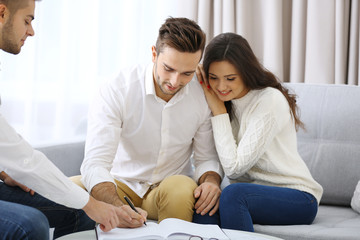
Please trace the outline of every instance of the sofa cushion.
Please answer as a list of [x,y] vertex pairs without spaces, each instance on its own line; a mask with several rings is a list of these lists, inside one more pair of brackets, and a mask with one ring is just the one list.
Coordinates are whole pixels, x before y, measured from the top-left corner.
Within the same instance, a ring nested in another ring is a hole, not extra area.
[[301,120],[305,123],[306,130],[300,129],[297,134],[298,138],[298,149],[300,154],[309,168],[313,176],[324,188],[324,193],[321,202],[323,204],[328,204],[345,205],[350,206],[350,202],[356,185],[360,177],[360,110],[357,103],[360,103],[360,87],[356,86],[342,85],[332,85],[293,83],[287,83],[286,86],[291,89],[298,95],[297,102],[300,109]]
[[82,163],[84,156],[84,148],[85,144],[84,140],[79,142],[69,143],[63,144],[59,144],[50,146],[38,147],[37,150],[41,151],[67,176],[72,176],[80,174],[80,167]]
[[359,214],[360,212],[360,181],[359,181],[354,192],[354,194],[351,201],[351,205],[352,209],[358,212]]
[[301,225],[275,226],[254,224],[255,232],[266,234],[290,240],[311,240],[315,239],[320,240],[337,240],[341,239],[352,240],[359,239],[360,233],[360,215],[355,212],[349,207],[333,206],[320,206],[316,217],[312,225]]

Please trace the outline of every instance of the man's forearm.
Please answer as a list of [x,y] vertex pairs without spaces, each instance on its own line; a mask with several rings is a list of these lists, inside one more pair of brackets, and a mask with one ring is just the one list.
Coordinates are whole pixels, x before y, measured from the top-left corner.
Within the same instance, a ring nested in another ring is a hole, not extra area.
[[116,185],[115,185],[111,182],[102,182],[104,183],[100,183],[94,186],[91,191],[91,196],[92,196],[96,199],[113,205],[116,206],[122,206],[123,204],[118,195],[116,189]]
[[218,173],[211,171],[207,171],[209,172],[205,172],[199,179],[198,183],[199,185],[205,182],[211,182],[217,184],[219,187],[221,183],[221,177]]

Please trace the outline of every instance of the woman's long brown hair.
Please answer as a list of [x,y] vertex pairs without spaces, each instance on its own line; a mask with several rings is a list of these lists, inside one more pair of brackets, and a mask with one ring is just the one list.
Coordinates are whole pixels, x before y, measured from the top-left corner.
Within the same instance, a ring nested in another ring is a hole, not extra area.
[[[272,87],[279,90],[286,98],[290,107],[295,124],[296,130],[300,127],[304,129],[304,125],[301,121],[298,114],[298,108],[296,102],[296,95],[289,93],[289,90],[277,79],[275,75],[263,67],[256,57],[246,39],[239,35],[234,33],[222,33],[214,38],[208,45],[205,50],[205,53],[203,63],[204,70],[206,74],[207,79],[209,78],[208,73],[210,64],[213,62],[223,61],[227,61],[234,65],[240,74],[243,81],[246,87],[251,90],[254,89],[262,89],[268,87]],[[232,106],[231,101],[226,101],[225,105],[231,120],[232,118]]]

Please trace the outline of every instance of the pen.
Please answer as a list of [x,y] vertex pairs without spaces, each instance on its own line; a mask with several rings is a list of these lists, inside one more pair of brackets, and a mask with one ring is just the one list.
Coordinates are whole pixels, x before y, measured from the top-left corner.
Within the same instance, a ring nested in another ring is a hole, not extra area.
[[[127,196],[124,196],[124,198],[129,205],[134,211],[140,215],[141,215],[137,210],[131,201]],[[146,225],[147,225],[145,220],[144,223]]]
[[97,228],[99,224],[100,223],[96,223],[95,226],[96,240],[98,240],[99,239],[98,234]]

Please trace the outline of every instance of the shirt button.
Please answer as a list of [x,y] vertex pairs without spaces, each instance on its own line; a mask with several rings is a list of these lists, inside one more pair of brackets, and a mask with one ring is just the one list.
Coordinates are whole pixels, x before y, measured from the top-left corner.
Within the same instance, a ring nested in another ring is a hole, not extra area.
[[26,158],[24,161],[25,164],[28,164],[29,162],[28,158],[27,160]]
[[50,196],[50,194],[45,194],[45,198],[49,198]]

